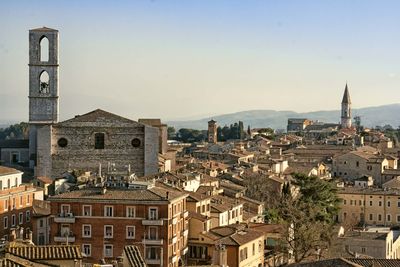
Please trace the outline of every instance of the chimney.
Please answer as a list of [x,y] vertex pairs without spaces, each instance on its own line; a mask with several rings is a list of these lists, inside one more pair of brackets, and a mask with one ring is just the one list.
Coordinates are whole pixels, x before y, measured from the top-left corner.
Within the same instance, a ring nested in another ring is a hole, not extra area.
[[105,195],[107,190],[106,186],[103,186],[101,192],[102,195]]

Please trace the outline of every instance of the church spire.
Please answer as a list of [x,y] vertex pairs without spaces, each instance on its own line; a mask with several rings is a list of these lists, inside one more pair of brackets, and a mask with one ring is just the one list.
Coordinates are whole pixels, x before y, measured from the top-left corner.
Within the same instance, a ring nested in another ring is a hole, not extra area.
[[345,89],[342,101],[342,104],[351,104],[350,96],[347,83],[346,84]]

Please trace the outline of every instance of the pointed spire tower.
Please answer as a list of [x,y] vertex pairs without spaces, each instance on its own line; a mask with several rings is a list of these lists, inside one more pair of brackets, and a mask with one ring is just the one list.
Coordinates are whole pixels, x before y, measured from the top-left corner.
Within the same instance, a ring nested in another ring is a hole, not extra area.
[[344,128],[351,128],[352,124],[351,119],[351,103],[350,96],[348,88],[347,83],[346,84],[345,89],[341,105],[341,127]]

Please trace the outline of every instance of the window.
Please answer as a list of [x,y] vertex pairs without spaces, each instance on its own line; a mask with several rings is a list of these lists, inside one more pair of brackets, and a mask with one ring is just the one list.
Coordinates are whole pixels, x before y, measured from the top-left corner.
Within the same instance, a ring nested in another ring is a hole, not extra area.
[[91,255],[91,244],[83,244],[82,247],[82,252],[86,257],[90,257]]
[[40,81],[39,94],[48,94],[50,92],[49,81],[49,76],[47,72],[46,71],[42,71],[40,75]]
[[22,207],[23,205],[23,196],[20,196],[19,201],[19,206]]
[[387,221],[390,222],[391,220],[391,215],[389,214],[387,214]]
[[26,203],[29,204],[30,204],[30,195],[28,193],[27,198],[27,199]]
[[91,236],[91,225],[87,224],[83,224],[82,227],[82,237],[90,238]]
[[344,198],[343,203],[345,206],[346,204],[346,200]]
[[113,257],[113,245],[109,244],[105,244],[104,247],[104,257]]
[[131,145],[136,148],[139,147],[140,147],[141,143],[140,139],[136,138],[134,138],[133,140],[132,138]]
[[344,165],[347,165],[347,161],[344,161]]
[[372,166],[370,165],[369,165],[366,167],[368,168],[366,169],[371,171],[372,170]]
[[43,227],[44,225],[44,221],[45,220],[41,219],[39,221],[39,227]]
[[400,207],[400,201],[398,201],[397,204],[398,207]]
[[240,250],[240,256],[239,254],[240,258],[240,262],[246,260],[248,256],[247,253],[247,247],[244,248]]
[[95,133],[95,149],[104,149],[104,140],[105,134],[103,133]]
[[373,218],[373,214],[369,214],[369,220],[371,220],[372,222]]
[[157,248],[153,247],[148,247],[150,248],[146,248],[146,258],[149,260],[157,260],[158,258]]
[[12,198],[12,209],[15,209],[16,207],[16,199],[14,198]]
[[400,222],[400,215],[397,215],[397,222]]
[[359,161],[356,162],[356,167],[359,167]]
[[12,224],[10,225],[15,226],[16,224],[16,216],[14,215],[12,215]]
[[391,206],[391,202],[389,200],[387,203],[387,207],[390,207]]
[[378,204],[380,206],[382,206],[382,201],[379,201]]
[[149,208],[149,219],[152,220],[157,220],[158,218],[158,212],[157,208]]
[[130,206],[126,207],[126,217],[129,217],[134,218],[135,216],[135,207],[133,206]]
[[[157,227],[149,227],[149,234],[148,239],[153,240],[157,240],[158,238],[158,231]],[[176,230],[172,231],[175,233],[176,233]],[[175,225],[174,228],[175,229],[176,229]]]
[[104,209],[104,216],[107,217],[113,217],[113,206],[105,206]]
[[62,204],[61,207],[61,216],[68,216],[66,215],[70,213],[70,205]]
[[364,247],[362,247],[361,250],[362,253],[365,253],[366,252],[366,248]]
[[126,226],[126,238],[129,239],[134,239],[135,237],[135,226]]
[[359,200],[359,206],[362,206],[362,200]]
[[68,141],[67,139],[62,137],[62,138],[59,139],[57,143],[59,147],[62,147],[63,148],[67,146],[68,145]]
[[8,216],[7,216],[3,218],[3,228],[6,229],[8,228]]
[[40,61],[43,62],[48,62],[49,60],[49,39],[48,41],[47,37],[43,36],[40,40],[39,42],[40,48]]
[[30,222],[30,211],[28,211],[30,210],[26,211],[26,222]]
[[370,200],[370,206],[374,205],[373,204],[372,200],[371,202]]
[[113,238],[113,226],[111,225],[105,225],[104,228],[104,237],[107,238]]
[[253,243],[252,246],[252,254],[254,257],[255,253],[255,243]]
[[380,214],[378,214],[378,221],[381,221],[382,219],[382,215]]
[[82,212],[83,212],[83,216],[92,216],[92,206],[90,205],[83,205]]
[[7,211],[9,206],[9,202],[7,198],[4,202],[4,211]]
[[19,224],[23,224],[23,213],[21,213],[23,212],[19,213]]

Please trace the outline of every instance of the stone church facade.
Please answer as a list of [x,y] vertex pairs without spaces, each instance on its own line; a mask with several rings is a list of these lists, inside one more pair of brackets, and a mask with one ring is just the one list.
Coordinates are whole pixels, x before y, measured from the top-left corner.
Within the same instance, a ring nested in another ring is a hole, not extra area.
[[[35,171],[35,176],[46,176],[54,178],[58,177],[67,171],[75,170],[99,172],[99,166],[105,171],[111,168],[118,172],[133,172],[139,176],[158,173],[159,129],[98,109],[88,113],[62,122],[58,122],[59,91],[58,86],[58,30],[46,28],[40,28],[29,31],[30,52],[29,75],[29,120],[30,126],[29,143],[30,165]],[[43,56],[42,43],[45,39],[48,43],[48,55]]]

